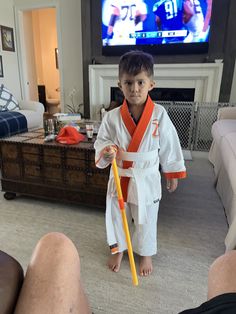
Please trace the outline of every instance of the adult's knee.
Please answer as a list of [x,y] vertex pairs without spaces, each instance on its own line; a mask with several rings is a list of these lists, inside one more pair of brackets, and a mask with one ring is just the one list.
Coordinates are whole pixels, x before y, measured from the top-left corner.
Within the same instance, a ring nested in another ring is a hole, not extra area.
[[55,260],[56,259],[64,259],[75,258],[79,260],[79,257],[78,252],[74,244],[71,239],[68,238],[65,234],[58,232],[50,232],[42,237],[39,241],[35,249],[34,253],[38,256],[47,256],[47,258],[51,258]]
[[221,256],[216,259],[211,266],[209,271],[208,280],[208,299],[210,299],[218,295],[225,293],[236,292],[236,251],[228,251],[228,252]]
[[232,272],[235,272],[236,275],[236,251],[234,250],[231,251],[229,251],[219,257],[214,261],[210,267],[209,272],[210,273],[214,273],[225,272],[230,271],[232,275]]
[[72,241],[64,234],[60,232],[51,232],[46,234],[39,240],[39,244],[43,246],[47,245],[48,246],[62,246],[73,245]]

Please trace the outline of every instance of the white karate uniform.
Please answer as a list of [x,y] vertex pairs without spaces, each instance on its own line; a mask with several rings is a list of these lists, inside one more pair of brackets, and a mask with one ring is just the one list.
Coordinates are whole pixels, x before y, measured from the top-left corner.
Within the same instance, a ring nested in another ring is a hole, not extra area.
[[[126,152],[132,138],[131,137],[124,123],[120,113],[121,106],[108,112],[103,119],[94,145],[96,153],[95,158],[97,167],[104,168],[109,164],[101,157],[102,151],[106,146],[115,145],[118,147],[117,160],[119,175],[130,177],[127,196],[126,209],[127,218],[130,225],[130,229],[133,251],[142,256],[150,256],[156,254],[157,248],[157,221],[159,205],[159,201],[161,198],[161,178],[159,170],[159,162],[161,165],[162,171],[169,174],[185,172],[184,161],[178,135],[165,109],[158,104],[154,104],[154,109],[139,147],[138,152]],[[126,248],[125,236],[123,230],[122,221],[117,198],[117,194],[112,169],[111,169],[107,192],[106,223],[107,239],[109,246],[118,243],[119,251],[124,251]],[[128,169],[122,169],[122,160],[134,161],[132,167]],[[135,225],[131,226],[132,217]]]

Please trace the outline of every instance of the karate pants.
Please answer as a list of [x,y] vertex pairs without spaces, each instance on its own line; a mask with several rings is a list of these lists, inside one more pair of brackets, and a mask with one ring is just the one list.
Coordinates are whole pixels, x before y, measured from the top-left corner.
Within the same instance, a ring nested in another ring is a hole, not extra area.
[[[159,202],[155,203],[155,204],[147,206],[147,222],[143,225],[138,224],[138,208],[135,204],[125,203],[126,212],[127,220],[129,227],[131,241],[132,243],[133,251],[141,256],[151,256],[157,254],[157,223],[159,206]],[[122,216],[119,207],[117,198],[113,197],[111,202],[112,208],[112,217],[114,229],[120,253],[128,249],[127,248],[125,234],[123,228]]]

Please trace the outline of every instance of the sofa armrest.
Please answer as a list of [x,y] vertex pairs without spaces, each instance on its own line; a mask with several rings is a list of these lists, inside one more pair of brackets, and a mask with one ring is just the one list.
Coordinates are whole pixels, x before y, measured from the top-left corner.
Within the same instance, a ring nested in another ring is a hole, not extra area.
[[224,108],[219,108],[217,118],[218,120],[227,119],[236,119],[236,107],[222,107]]
[[20,99],[19,104],[20,109],[25,110],[31,110],[39,113],[42,114],[44,113],[44,107],[42,103],[35,101],[31,101],[21,100]]

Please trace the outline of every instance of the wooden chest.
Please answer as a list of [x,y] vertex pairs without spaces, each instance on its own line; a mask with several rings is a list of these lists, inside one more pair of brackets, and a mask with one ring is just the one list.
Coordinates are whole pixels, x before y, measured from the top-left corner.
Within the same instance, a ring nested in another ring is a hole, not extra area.
[[2,186],[2,190],[6,192],[4,195],[6,199],[14,198],[17,193],[32,196],[55,200],[59,200],[94,206],[105,207],[106,192],[109,173],[109,169],[99,170],[95,165],[95,152],[93,146],[95,138],[90,141],[85,141],[75,145],[65,145],[54,142],[44,143],[43,130],[38,130],[7,138],[0,140],[0,150],[2,175],[1,180]]

